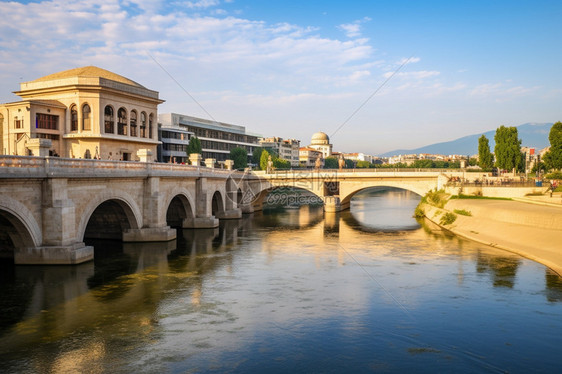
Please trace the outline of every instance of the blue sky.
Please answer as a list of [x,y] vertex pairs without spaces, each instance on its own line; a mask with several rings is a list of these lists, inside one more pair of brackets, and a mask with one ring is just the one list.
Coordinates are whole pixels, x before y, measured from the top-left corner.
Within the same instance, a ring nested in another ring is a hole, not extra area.
[[[314,132],[323,131],[330,135],[336,151],[377,154],[399,148],[414,148],[494,129],[501,125],[517,125],[529,122],[554,122],[562,119],[562,1],[302,1],[198,0],[173,2],[141,0],[80,0],[71,1],[0,2],[0,102],[16,101],[20,82],[33,80],[48,74],[80,66],[95,65],[123,75],[159,92],[166,102],[159,107],[159,113],[175,112],[246,126],[248,131],[263,135],[300,139],[305,146]],[[390,77],[389,81],[376,93],[372,94]]]

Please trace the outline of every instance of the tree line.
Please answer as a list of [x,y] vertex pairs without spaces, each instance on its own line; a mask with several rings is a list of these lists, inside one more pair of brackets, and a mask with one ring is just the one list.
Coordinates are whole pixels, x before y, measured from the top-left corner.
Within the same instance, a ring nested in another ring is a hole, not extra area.
[[[500,126],[496,131],[494,138],[495,142],[494,152],[492,155],[487,137],[483,134],[478,140],[478,165],[485,170],[491,170],[493,166],[503,170],[508,170],[525,171],[526,164],[525,153],[521,151],[521,140],[518,136],[518,131],[516,127],[512,127]],[[543,159],[536,163],[532,171],[541,170],[558,170],[562,168],[562,122],[558,121],[552,127],[549,134],[550,150],[544,155]]]

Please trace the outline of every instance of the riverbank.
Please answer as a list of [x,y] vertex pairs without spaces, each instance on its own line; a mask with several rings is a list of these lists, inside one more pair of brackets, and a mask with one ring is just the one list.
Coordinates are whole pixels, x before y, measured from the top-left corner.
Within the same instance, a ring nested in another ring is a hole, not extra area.
[[[517,200],[459,199],[452,199],[447,201],[443,208],[425,203],[420,206],[423,210],[426,218],[443,228],[450,231],[459,236],[494,247],[515,253],[545,265],[562,276],[562,197],[556,195],[551,198],[542,196],[521,198]],[[453,213],[456,217],[453,222],[448,224],[442,218],[448,213]]]

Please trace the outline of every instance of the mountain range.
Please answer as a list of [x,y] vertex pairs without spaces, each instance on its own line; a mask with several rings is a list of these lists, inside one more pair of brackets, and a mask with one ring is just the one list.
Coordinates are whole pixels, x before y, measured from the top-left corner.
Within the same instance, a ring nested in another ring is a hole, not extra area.
[[[378,156],[387,157],[396,155],[428,153],[429,154],[456,155],[473,155],[478,154],[478,139],[481,135],[485,135],[489,141],[490,149],[493,153],[495,145],[494,137],[496,130],[490,130],[488,132],[462,137],[455,140],[433,144],[414,149],[401,149],[395,150],[381,154]],[[517,126],[518,136],[522,141],[520,145],[533,148],[540,150],[550,145],[548,138],[549,133],[553,123],[528,123]]]

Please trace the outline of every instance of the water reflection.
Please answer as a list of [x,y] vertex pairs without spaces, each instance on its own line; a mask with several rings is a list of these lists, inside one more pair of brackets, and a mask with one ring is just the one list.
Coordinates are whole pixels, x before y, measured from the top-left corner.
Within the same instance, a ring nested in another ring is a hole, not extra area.
[[[426,222],[410,221],[418,196],[389,190],[390,199],[385,201],[383,192],[368,193],[347,212],[325,214],[317,207],[258,212],[239,220],[222,221],[218,229],[180,231],[176,242],[131,244],[104,242],[96,246],[96,262],[72,267],[23,267],[4,264],[1,269],[0,372],[288,372],[404,371],[453,372],[556,370],[562,323],[562,280],[545,267],[512,254],[459,239]],[[402,207],[397,214],[388,205],[390,200]]]

